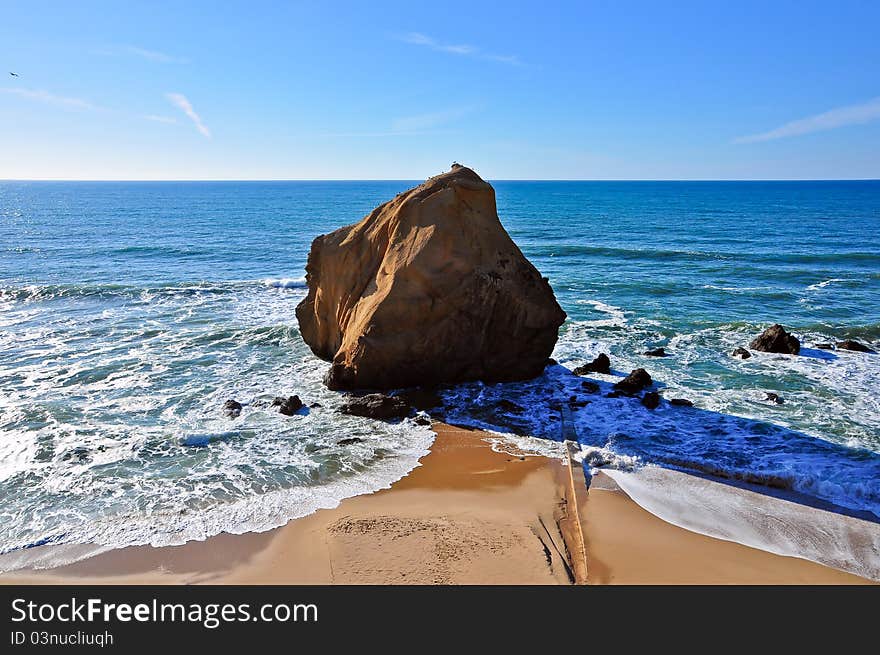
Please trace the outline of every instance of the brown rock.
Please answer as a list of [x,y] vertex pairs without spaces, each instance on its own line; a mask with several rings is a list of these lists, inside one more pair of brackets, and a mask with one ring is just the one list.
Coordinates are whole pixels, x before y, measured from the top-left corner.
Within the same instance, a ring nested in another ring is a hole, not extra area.
[[330,388],[390,388],[481,379],[488,382],[523,380],[540,375],[557,340],[558,328],[566,318],[548,283],[518,249],[497,218],[494,189],[469,168],[457,167],[383,204],[359,222],[313,240],[306,271],[309,293],[296,309],[301,335],[316,355],[333,363],[324,380]]
[[288,416],[292,416],[304,406],[300,398],[296,395],[293,395],[287,398],[281,397],[276,397],[273,399],[272,406],[278,406],[280,413]]
[[404,399],[379,393],[373,393],[351,399],[340,407],[339,411],[344,414],[371,418],[385,421],[395,419],[404,418],[410,414],[411,408]]
[[840,349],[853,351],[867,353],[875,353],[875,351],[861,343],[853,340],[847,339],[836,344],[837,348]]
[[600,353],[591,363],[575,368],[572,372],[576,375],[582,376],[591,373],[597,373],[610,374],[610,359],[606,354]]
[[741,347],[737,347],[732,353],[732,356],[740,358],[744,360],[751,357],[751,353],[746,349]]
[[644,352],[644,356],[661,357],[666,357],[665,349],[663,347],[660,347]]
[[651,385],[654,381],[644,368],[639,368],[634,370],[622,380],[613,386],[617,391],[628,394],[634,394]]
[[675,406],[688,407],[693,407],[693,402],[687,399],[681,398],[674,398],[669,401],[671,405]]
[[789,333],[779,324],[774,324],[751,342],[750,347],[755,350],[774,353],[798,354],[800,350],[800,343],[798,339]]
[[233,399],[225,401],[224,408],[224,412],[227,417],[232,418],[236,418],[240,415],[243,408],[241,404]]
[[660,402],[660,398],[659,393],[655,392],[647,392],[642,396],[641,402],[645,407],[651,410],[655,409],[659,406]]

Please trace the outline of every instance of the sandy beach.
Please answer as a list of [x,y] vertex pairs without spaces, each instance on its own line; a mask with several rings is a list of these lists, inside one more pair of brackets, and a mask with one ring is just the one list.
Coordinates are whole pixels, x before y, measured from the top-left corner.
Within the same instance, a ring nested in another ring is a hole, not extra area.
[[17,571],[0,576],[0,583],[19,584],[573,584],[859,584],[869,580],[799,558],[782,556],[682,529],[640,508],[609,477],[599,473],[587,489],[580,465],[569,467],[560,444],[560,458],[521,454],[510,448],[492,449],[495,437],[487,433],[436,423],[437,439],[420,466],[386,490],[345,500],[335,509],[318,511],[270,532],[220,536],[175,547],[133,547],[110,551],[57,569]]

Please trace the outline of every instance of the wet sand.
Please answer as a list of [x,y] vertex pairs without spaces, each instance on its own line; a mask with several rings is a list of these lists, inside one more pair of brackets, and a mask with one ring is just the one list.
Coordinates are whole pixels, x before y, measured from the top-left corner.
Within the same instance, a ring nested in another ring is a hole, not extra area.
[[270,532],[220,536],[176,547],[133,547],[110,551],[70,565],[48,570],[10,572],[0,576],[1,583],[137,584],[572,584],[849,584],[869,581],[799,558],[781,556],[679,528],[640,508],[605,475],[595,476],[588,492],[580,465],[567,466],[562,445],[559,459],[492,450],[489,434],[436,423],[438,437],[422,464],[387,490],[344,500],[336,509],[319,511]]
[[591,482],[585,512],[584,533],[589,559],[589,584],[871,584],[869,580],[801,558],[778,555],[730,541],[711,537],[678,527],[659,518],[639,506],[608,477],[600,473]]
[[49,570],[15,572],[0,576],[0,583],[88,583],[169,584],[186,583],[257,584],[569,584],[573,578],[562,534],[566,529],[565,496],[570,474],[562,460],[495,452],[484,438],[491,435],[437,424],[438,437],[422,464],[387,490],[344,500],[336,509],[318,511],[267,533],[219,536],[174,547],[133,547],[110,551],[70,565]]

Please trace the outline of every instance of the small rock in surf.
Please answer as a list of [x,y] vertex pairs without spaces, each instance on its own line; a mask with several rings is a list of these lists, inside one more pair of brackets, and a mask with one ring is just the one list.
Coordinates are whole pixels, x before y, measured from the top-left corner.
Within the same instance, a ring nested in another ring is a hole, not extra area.
[[373,393],[362,396],[352,398],[340,407],[339,411],[344,414],[365,417],[384,421],[395,419],[404,418],[410,414],[411,408],[402,398],[378,393]]
[[236,401],[232,399],[225,401],[224,408],[224,412],[227,417],[232,418],[237,418],[241,413],[242,409],[242,405]]
[[589,373],[595,373],[610,374],[610,360],[607,354],[601,353],[590,363],[576,368],[572,371],[575,375],[583,376]]
[[641,400],[642,405],[651,410],[655,409],[659,406],[660,402],[660,398],[659,393],[655,392],[648,392],[644,394]]
[[652,384],[653,380],[644,368],[639,368],[634,370],[622,380],[616,383],[613,387],[618,391],[628,394],[635,394]]
[[875,353],[876,351],[861,343],[854,340],[847,339],[836,344],[838,349],[840,349],[865,353]]
[[764,352],[790,354],[797,355],[800,350],[800,343],[798,339],[788,332],[779,324],[774,324],[751,342],[750,346],[752,349]]
[[275,397],[272,403],[272,406],[277,406],[281,414],[288,416],[292,416],[304,406],[300,398],[296,395],[292,395],[287,398],[281,397]]

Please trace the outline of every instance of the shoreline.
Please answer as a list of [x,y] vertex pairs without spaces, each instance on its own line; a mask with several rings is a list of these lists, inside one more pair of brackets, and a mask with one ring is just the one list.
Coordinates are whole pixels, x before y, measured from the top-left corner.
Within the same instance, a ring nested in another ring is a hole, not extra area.
[[323,509],[264,533],[224,534],[178,546],[140,546],[111,550],[58,568],[11,571],[0,575],[0,584],[623,584],[863,584],[871,580],[801,558],[777,554],[679,527],[642,508],[607,473],[596,474],[587,488],[581,465],[568,466],[571,457],[565,445],[559,444],[560,458],[517,452],[514,446],[492,449],[499,437],[490,433],[435,423],[437,437],[421,464],[386,490],[343,500],[335,509]]

